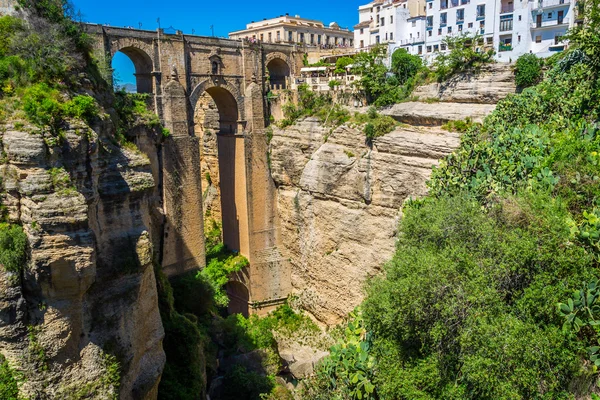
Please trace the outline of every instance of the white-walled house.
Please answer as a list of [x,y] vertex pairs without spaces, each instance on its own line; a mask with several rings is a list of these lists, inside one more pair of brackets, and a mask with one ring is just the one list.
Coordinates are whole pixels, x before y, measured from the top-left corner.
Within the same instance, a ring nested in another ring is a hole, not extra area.
[[367,50],[373,46],[380,44],[388,44],[390,55],[397,48],[402,47],[407,49],[412,54],[418,54],[423,53],[425,28],[425,0],[376,0],[368,4],[359,7],[359,23],[354,26],[355,46],[358,50]]
[[[424,13],[418,0],[376,0],[359,8],[359,23],[355,28],[355,46],[360,49],[366,49],[377,43],[387,43],[391,54],[397,48],[404,47],[412,54],[420,54],[430,62],[439,52],[448,51],[444,44],[444,38],[468,33],[481,35],[483,39],[482,49],[494,49],[496,60],[504,62],[514,61],[520,56],[527,53],[533,53],[541,57],[547,57],[565,49],[566,45],[560,40],[576,22],[576,0],[425,0]],[[395,21],[392,27],[389,21],[392,15]]]

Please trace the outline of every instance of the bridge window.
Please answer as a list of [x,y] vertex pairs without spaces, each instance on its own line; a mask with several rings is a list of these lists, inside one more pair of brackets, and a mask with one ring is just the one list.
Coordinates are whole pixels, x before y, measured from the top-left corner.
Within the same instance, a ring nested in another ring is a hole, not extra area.
[[219,62],[217,61],[212,61],[211,66],[212,64],[212,74],[214,75],[218,75],[219,73]]
[[275,58],[267,64],[267,69],[269,73],[270,84],[272,90],[282,90],[287,88],[287,82],[290,75],[290,69],[287,63],[279,58]]
[[131,47],[120,49],[114,56],[111,63],[113,70],[113,83],[115,90],[124,90],[135,93],[153,93],[152,78],[152,60],[145,52],[137,48]]

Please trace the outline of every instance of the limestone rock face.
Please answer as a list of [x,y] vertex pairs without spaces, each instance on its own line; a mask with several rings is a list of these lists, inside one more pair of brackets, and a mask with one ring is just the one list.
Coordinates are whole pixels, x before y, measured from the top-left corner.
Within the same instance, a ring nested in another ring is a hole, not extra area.
[[388,115],[400,122],[413,125],[430,126],[442,125],[448,121],[457,120],[463,120],[470,117],[474,122],[480,122],[496,108],[495,104],[455,103],[444,103],[406,102],[393,105],[382,111],[383,114]]
[[364,283],[370,277],[380,272],[380,267],[392,257],[401,207],[405,198],[423,196],[426,192],[425,182],[440,158],[449,153],[460,144],[458,135],[433,128],[402,128],[375,140],[371,146],[365,143],[365,135],[360,130],[343,126],[330,133],[328,128],[321,127],[318,120],[309,118],[285,130],[275,129],[271,145],[272,175],[278,187],[280,231],[286,254],[292,264],[292,283],[301,306],[320,322],[329,325],[337,323],[362,301]]
[[436,99],[443,102],[470,103],[495,104],[509,94],[516,92],[516,87],[513,68],[512,64],[496,63],[484,66],[478,74],[468,73],[457,75],[442,83],[434,83],[416,88],[412,95],[417,97],[421,100],[430,99]]
[[92,129],[84,125],[70,125],[62,141],[57,141],[45,134],[31,133],[32,127],[18,128],[8,124],[0,130],[1,150],[7,156],[0,166],[4,195],[1,200],[13,222],[21,223],[27,235],[30,254],[29,261],[21,273],[9,273],[0,268],[0,352],[25,375],[22,391],[25,396],[38,399],[71,398],[78,393],[93,393],[93,398],[110,399],[115,389],[108,378],[109,354],[116,356],[122,372],[120,399],[156,399],[156,391],[165,360],[162,344],[164,333],[158,310],[158,301],[153,266],[153,237],[158,236],[156,218],[156,190],[149,159],[138,151],[116,147],[107,138],[113,127],[110,120],[103,120]]

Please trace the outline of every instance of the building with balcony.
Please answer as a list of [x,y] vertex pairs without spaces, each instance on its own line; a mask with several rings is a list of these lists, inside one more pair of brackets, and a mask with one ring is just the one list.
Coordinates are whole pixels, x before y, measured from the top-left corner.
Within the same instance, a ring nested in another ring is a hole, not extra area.
[[235,40],[245,39],[251,41],[257,41],[269,43],[279,43],[300,44],[310,46],[317,46],[321,48],[329,48],[354,47],[354,34],[349,29],[341,28],[337,23],[333,22],[326,26],[320,21],[302,18],[298,15],[294,16],[290,16],[286,14],[273,19],[265,19],[259,22],[252,22],[246,26],[246,29],[229,33],[229,38]]
[[425,8],[426,0],[376,0],[359,7],[359,23],[354,26],[354,43],[356,48],[360,50],[366,50],[378,44],[388,44],[390,56],[395,49],[400,47],[405,48],[412,54],[422,54],[425,42]]
[[444,39],[449,36],[459,35],[463,33],[476,33],[482,36],[484,42],[479,44],[480,50],[492,48],[496,51],[496,60],[506,62],[513,61],[521,55],[531,52],[541,57],[546,57],[565,48],[565,44],[559,41],[576,19],[572,2],[577,0],[470,0],[427,0],[426,35],[425,58],[432,59],[438,51],[447,51],[444,45]]

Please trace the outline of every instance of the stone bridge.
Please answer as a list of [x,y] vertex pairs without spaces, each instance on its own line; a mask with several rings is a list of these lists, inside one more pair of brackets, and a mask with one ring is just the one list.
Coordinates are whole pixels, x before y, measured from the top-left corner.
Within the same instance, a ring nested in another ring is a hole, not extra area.
[[228,248],[239,252],[248,258],[250,266],[229,283],[227,289],[231,299],[230,312],[263,313],[282,303],[291,290],[289,262],[280,252],[277,224],[276,193],[269,169],[265,131],[269,118],[266,94],[270,86],[284,90],[302,65],[302,54],[293,46],[249,43],[210,37],[189,36],[181,33],[165,34],[163,30],[149,31],[86,24],[86,30],[94,38],[96,59],[108,66],[116,52],[123,52],[134,64],[138,93],[150,93],[156,113],[171,135],[162,145],[158,155],[158,178],[162,190],[165,220],[161,249],[162,266],[168,276],[173,276],[205,266],[203,193],[202,182],[206,183],[201,166],[204,156],[199,133],[210,110],[206,108],[207,99],[212,104],[217,134],[220,210],[224,242]]

